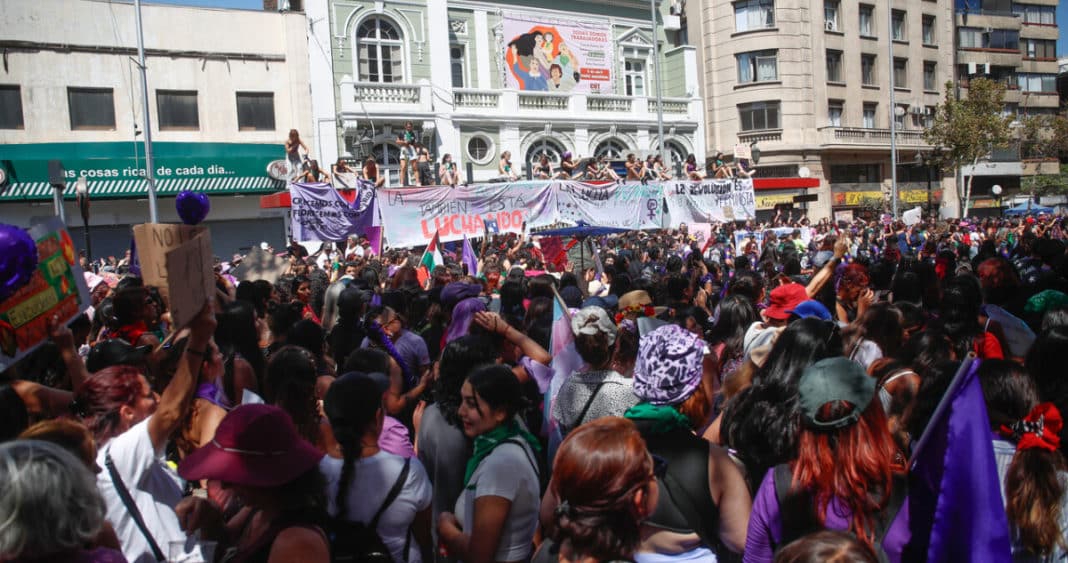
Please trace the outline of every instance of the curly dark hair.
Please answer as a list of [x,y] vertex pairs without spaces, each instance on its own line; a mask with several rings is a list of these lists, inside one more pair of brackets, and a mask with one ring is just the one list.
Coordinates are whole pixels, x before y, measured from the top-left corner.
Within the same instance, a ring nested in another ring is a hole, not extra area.
[[440,410],[442,415],[449,424],[458,428],[462,426],[457,412],[461,402],[461,388],[467,376],[479,367],[493,363],[497,356],[497,348],[492,345],[486,336],[478,335],[465,335],[450,342],[443,351],[439,366],[439,375],[434,388],[433,397]]

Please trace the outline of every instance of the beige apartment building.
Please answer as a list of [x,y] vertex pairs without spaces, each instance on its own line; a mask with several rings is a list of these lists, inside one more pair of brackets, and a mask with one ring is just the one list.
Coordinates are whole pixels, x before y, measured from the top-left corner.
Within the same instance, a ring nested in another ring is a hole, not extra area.
[[[762,153],[757,177],[806,178],[819,179],[818,188],[798,188],[781,181],[779,190],[757,193],[763,207],[790,202],[795,195],[818,193],[817,201],[807,204],[809,216],[846,218],[889,203],[892,190],[891,119],[896,123],[897,181],[900,209],[929,205],[947,216],[958,212],[954,179],[922,164],[933,151],[921,135],[942,98],[947,80],[958,80],[965,87],[969,76],[986,75],[1004,80],[1010,89],[1006,111],[1021,112],[1056,106],[1055,26],[1051,9],[1035,5],[977,0],[971,14],[956,13],[948,0],[707,0],[691,1],[687,7],[690,37],[700,46],[698,61],[703,78],[709,155],[719,151],[731,156],[736,145],[756,143]],[[1016,175],[1016,186],[1024,167],[1017,154],[992,155],[991,160],[1015,159],[1014,166],[995,166],[989,171]],[[1055,7],[1057,0],[1028,0]]]

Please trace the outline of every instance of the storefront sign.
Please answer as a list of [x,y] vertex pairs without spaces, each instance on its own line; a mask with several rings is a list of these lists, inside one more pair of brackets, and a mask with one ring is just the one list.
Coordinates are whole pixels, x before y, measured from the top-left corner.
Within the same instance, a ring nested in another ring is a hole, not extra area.
[[536,17],[516,12],[504,12],[503,31],[505,39],[505,52],[500,53],[506,63],[507,88],[528,91],[613,93],[613,79],[612,32],[607,24],[586,24],[578,22]]
[[794,194],[776,194],[772,195],[764,194],[758,194],[755,196],[756,200],[756,210],[769,210],[774,209],[776,205],[785,204],[793,204]]

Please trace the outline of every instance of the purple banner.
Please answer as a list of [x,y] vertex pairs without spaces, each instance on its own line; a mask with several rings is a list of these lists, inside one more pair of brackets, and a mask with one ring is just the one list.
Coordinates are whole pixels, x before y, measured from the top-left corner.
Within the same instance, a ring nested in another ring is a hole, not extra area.
[[292,237],[298,241],[342,241],[349,235],[366,233],[369,228],[373,226],[376,204],[373,190],[370,190],[371,201],[365,201],[362,196],[357,209],[348,202],[330,185],[323,183],[305,184],[295,183],[289,185],[291,200],[291,221]]

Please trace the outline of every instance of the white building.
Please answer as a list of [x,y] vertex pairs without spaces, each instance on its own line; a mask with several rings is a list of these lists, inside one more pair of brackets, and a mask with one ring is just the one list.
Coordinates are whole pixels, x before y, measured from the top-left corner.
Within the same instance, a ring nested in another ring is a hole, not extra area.
[[[161,222],[177,222],[172,197],[185,188],[205,191],[211,196],[212,210],[208,218],[217,252],[224,254],[266,239],[276,245],[284,242],[284,212],[260,209],[258,195],[284,188],[265,174],[268,162],[283,158],[283,143],[290,128],[311,132],[306,18],[300,13],[210,9],[148,4],[142,7],[150,113]],[[94,256],[120,254],[130,243],[129,225],[149,221],[144,169],[142,84],[137,66],[136,16],[133,4],[93,0],[5,0],[0,15],[0,43],[5,55],[0,71],[0,168],[5,178],[0,184],[0,221],[25,226],[54,213],[47,161],[60,160],[67,174],[66,217],[79,246],[82,241],[73,185],[77,176],[86,175],[91,193],[91,228]]]

